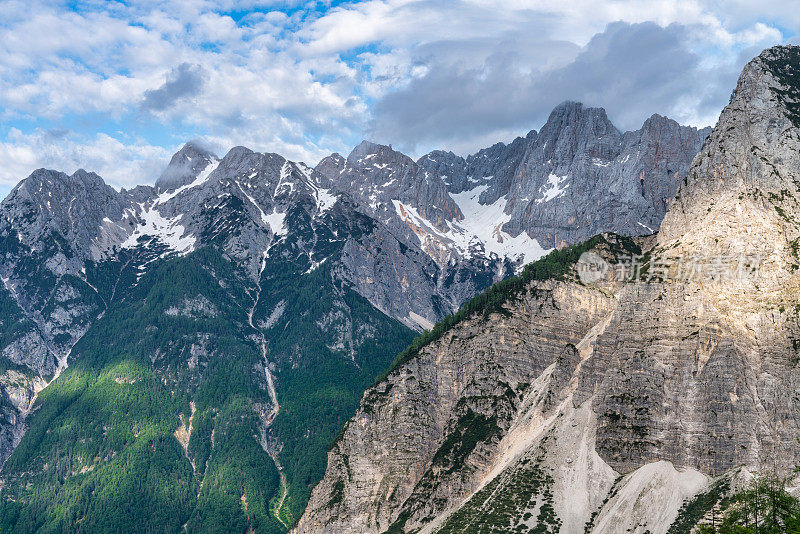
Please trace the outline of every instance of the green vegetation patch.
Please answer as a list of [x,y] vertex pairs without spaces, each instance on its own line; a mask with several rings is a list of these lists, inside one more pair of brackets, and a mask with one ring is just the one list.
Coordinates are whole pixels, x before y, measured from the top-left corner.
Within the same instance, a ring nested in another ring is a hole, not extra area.
[[[102,318],[96,322],[74,348],[72,365],[38,396],[29,430],[3,468],[5,484],[0,511],[0,528],[4,532],[176,532],[182,529],[224,532],[284,532],[284,527],[269,514],[268,501],[278,491],[278,473],[271,459],[256,439],[262,424],[253,408],[253,402],[268,403],[268,395],[254,378],[253,367],[261,361],[261,353],[241,325],[247,320],[242,278],[236,267],[213,249],[202,249],[187,257],[156,261],[141,279],[121,275],[121,265],[99,267],[93,274],[118,273],[108,278],[105,295],[115,294]],[[164,313],[168,309],[200,293],[222,313],[212,318],[194,318]],[[191,416],[190,401],[194,403],[191,438],[185,451],[175,432]]]
[[791,46],[776,48],[778,57],[767,61],[767,65],[784,88],[775,91],[778,98],[787,111],[787,116],[796,128],[800,128],[800,47]]
[[668,534],[691,534],[692,530],[698,523],[702,519],[717,506],[723,509],[727,508],[731,502],[728,496],[730,489],[730,485],[728,480],[723,478],[717,481],[705,492],[699,494],[684,503],[680,509],[677,517],[668,530]]
[[560,531],[561,521],[555,513],[552,489],[554,480],[550,471],[540,465],[540,458],[536,459],[526,458],[514,466],[512,473],[498,476],[477,493],[463,506],[449,517],[436,534],[447,534],[534,533],[538,534],[555,533]]

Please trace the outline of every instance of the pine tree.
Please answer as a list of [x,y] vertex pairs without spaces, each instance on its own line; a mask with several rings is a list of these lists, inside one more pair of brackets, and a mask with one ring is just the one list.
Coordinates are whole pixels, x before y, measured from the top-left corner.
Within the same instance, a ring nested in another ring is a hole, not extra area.
[[734,503],[726,512],[718,529],[707,524],[702,526],[698,531],[703,534],[800,534],[800,501],[786,491],[786,480],[769,473],[755,478],[747,487],[735,496]]

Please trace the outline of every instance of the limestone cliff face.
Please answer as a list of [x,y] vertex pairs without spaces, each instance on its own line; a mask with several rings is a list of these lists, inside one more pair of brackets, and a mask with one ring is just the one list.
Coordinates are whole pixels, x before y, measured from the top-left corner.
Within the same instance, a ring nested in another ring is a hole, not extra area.
[[[558,360],[563,368],[571,363],[570,353],[596,324],[603,322],[614,306],[613,298],[598,291],[558,282],[546,282],[530,287],[513,306],[510,316],[492,316],[490,330],[482,316],[465,321],[365,394],[362,405],[330,453],[327,475],[314,491],[309,507],[299,526],[299,532],[383,532],[405,513],[407,518],[402,527],[421,526],[477,489],[486,473],[497,463],[500,442],[508,435],[517,418],[543,390],[542,374],[552,374]],[[541,424],[548,415],[537,413],[536,420]],[[557,406],[551,405],[548,412],[556,412]]]
[[[739,468],[789,470],[800,461],[800,407],[798,253],[800,180],[799,47],[777,47],[764,52],[744,69],[731,102],[694,162],[667,212],[658,239],[645,247],[641,272],[632,279],[581,283],[575,274],[549,281],[531,280],[507,300],[501,313],[473,314],[424,347],[365,394],[360,408],[330,452],[327,475],[315,489],[297,532],[462,532],[469,528],[494,533],[538,525],[550,532],[666,532],[684,504]],[[632,250],[613,236],[600,238],[597,252],[611,263],[624,262]]]
[[[629,287],[619,298],[630,330],[646,333],[643,340],[601,338],[594,362],[597,370],[612,361],[628,362],[628,367],[642,369],[638,380],[647,375],[648,385],[661,384],[652,395],[637,400],[637,425],[649,429],[642,439],[621,438],[618,420],[607,421],[608,439],[598,441],[612,463],[626,469],[646,459],[664,458],[714,474],[741,464],[787,470],[797,462],[797,388],[799,283],[797,271],[798,207],[800,160],[800,131],[791,105],[800,95],[796,75],[800,66],[800,47],[778,47],[767,50],[747,65],[742,72],[734,96],[689,172],[664,220],[654,256],[677,258],[699,258],[704,270],[688,282]],[[584,375],[582,388],[588,391],[616,388],[607,370]],[[737,271],[745,257],[758,264],[758,272],[751,276]],[[608,404],[608,413],[621,412]],[[669,277],[681,276],[673,269]]]

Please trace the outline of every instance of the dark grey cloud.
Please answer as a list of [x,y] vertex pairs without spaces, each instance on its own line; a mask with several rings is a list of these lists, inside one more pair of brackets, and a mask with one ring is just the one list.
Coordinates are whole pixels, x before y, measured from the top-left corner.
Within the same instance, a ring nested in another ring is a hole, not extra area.
[[72,134],[71,130],[63,128],[52,128],[44,131],[43,136],[50,139],[57,140],[67,138],[71,134]]
[[[569,57],[567,49],[548,43],[522,48],[500,44],[474,62],[436,59],[454,55],[452,50],[440,55],[426,54],[420,58],[428,71],[402,89],[387,95],[375,104],[371,135],[377,139],[392,139],[408,151],[420,146],[445,146],[471,138],[484,138],[493,132],[524,131],[541,126],[554,106],[565,100],[581,101],[587,105],[604,107],[617,126],[623,129],[637,129],[652,113],[660,113],[682,121],[707,114],[713,116],[726,103],[741,65],[713,68],[704,67],[699,56],[688,48],[690,28],[674,24],[664,28],[653,23],[630,24],[618,22],[609,25],[585,46]],[[547,64],[542,62],[558,51],[563,55]]]
[[[711,108],[718,110],[724,105],[736,78],[729,79],[730,73],[715,72],[712,80],[708,78],[712,73],[701,66],[700,57],[688,49],[686,44],[690,37],[686,27],[674,24],[664,28],[650,22],[638,24],[612,23],[605,31],[595,36],[573,62],[539,79],[533,87],[542,95],[565,95],[569,98],[582,101],[586,104],[605,107],[611,117],[620,128],[627,129],[638,128],[645,118],[656,112],[674,116],[679,106],[691,108],[692,115],[704,115]],[[673,117],[680,120],[687,117]]]
[[170,71],[164,84],[158,88],[145,91],[143,100],[140,108],[147,111],[162,111],[168,109],[176,102],[182,99],[198,95],[202,90],[205,77],[204,69],[199,65],[195,65],[188,63],[182,63]]

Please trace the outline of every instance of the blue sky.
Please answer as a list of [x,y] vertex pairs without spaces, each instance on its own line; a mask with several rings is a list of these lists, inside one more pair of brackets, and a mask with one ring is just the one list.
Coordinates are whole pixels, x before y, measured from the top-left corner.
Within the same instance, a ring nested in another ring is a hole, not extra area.
[[227,0],[220,1],[52,2],[3,0],[0,9],[0,197],[35,168],[46,166],[70,173],[81,167],[98,173],[119,188],[153,182],[173,152],[189,139],[201,139],[221,155],[237,144],[314,164],[330,151],[348,152],[362,137],[391,144],[415,156],[438,147],[465,154],[498,141],[508,141],[542,125],[553,106],[568,98],[604,108],[621,129],[635,129],[653,112],[669,116],[685,124],[713,125],[744,63],[767,46],[796,41],[800,28],[800,11],[778,1],[654,0],[576,1],[552,0],[369,0],[354,2]]

